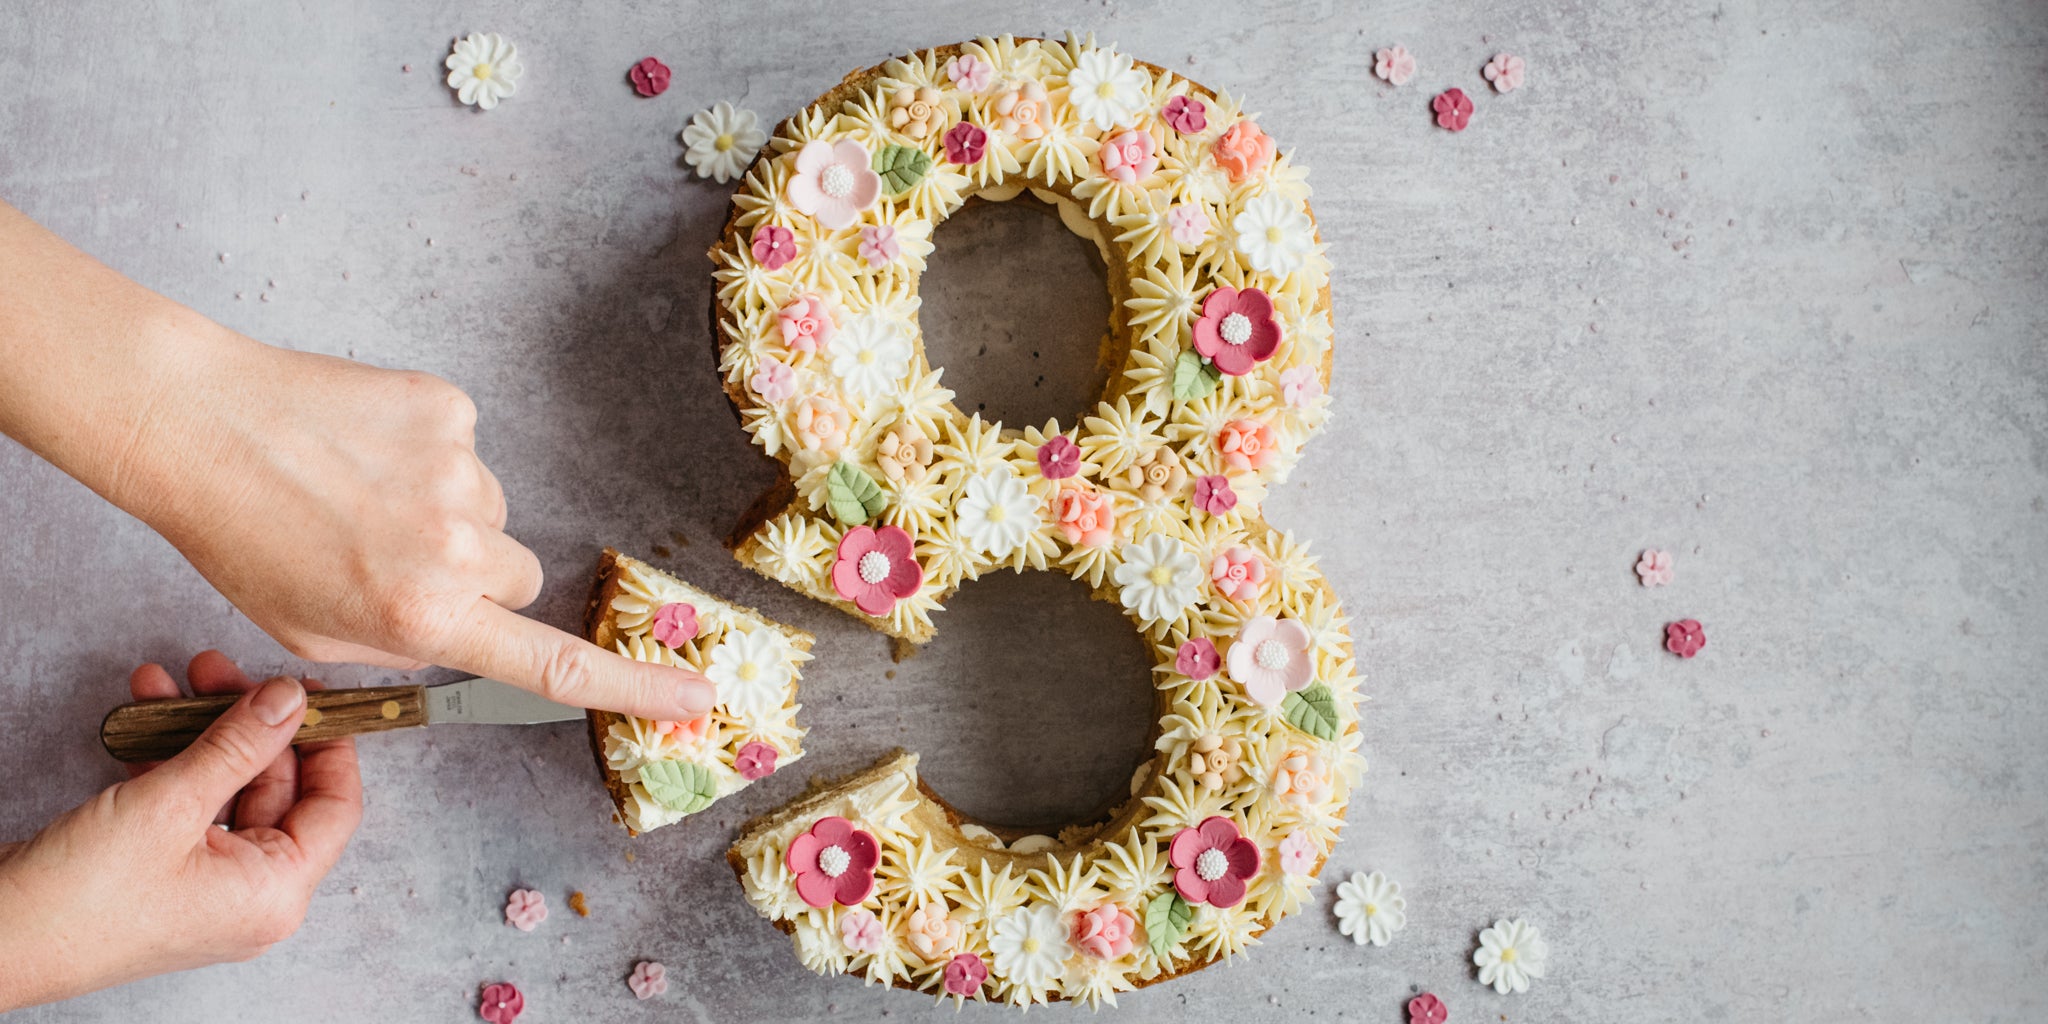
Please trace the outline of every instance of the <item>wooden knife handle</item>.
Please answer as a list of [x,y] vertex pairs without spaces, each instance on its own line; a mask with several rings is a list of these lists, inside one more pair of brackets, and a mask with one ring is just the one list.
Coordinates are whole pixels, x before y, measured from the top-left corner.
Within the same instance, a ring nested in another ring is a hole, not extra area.
[[[116,707],[104,720],[99,734],[105,750],[122,762],[164,761],[185,749],[220,715],[239,699],[239,695],[214,696],[137,702]],[[426,724],[424,686],[398,686],[309,691],[307,713],[291,743],[298,744]]]

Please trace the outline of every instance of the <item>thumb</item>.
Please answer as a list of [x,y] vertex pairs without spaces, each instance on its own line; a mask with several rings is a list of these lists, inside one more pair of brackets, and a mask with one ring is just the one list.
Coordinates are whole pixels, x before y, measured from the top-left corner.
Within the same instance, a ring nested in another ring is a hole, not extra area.
[[694,670],[635,661],[479,598],[438,659],[439,664],[520,686],[561,704],[607,710],[655,720],[688,720],[709,711],[718,699],[715,686]]
[[305,692],[299,680],[278,676],[246,694],[218,718],[189,747],[137,781],[177,789],[196,801],[196,806],[208,817],[231,799],[287,748],[301,721],[306,704]]

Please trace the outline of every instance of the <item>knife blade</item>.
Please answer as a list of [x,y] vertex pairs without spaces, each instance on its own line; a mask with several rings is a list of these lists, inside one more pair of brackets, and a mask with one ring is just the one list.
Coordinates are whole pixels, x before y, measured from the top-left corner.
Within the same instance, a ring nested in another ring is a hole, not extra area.
[[[516,686],[487,678],[469,678],[431,686],[401,686],[311,691],[307,694],[308,712],[292,741],[294,745],[394,729],[446,724],[526,725],[584,718],[586,710],[553,702]],[[161,761],[181,752],[237,700],[240,695],[213,696],[137,702],[116,707],[103,720],[100,736],[103,745],[114,758],[127,762]]]

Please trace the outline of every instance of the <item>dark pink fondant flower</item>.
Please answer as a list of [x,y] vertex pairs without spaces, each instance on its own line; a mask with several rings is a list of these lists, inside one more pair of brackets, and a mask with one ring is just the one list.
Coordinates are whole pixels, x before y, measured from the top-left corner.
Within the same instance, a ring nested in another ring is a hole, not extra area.
[[944,972],[944,992],[959,997],[970,997],[977,994],[987,979],[988,971],[987,965],[977,954],[964,953],[955,956],[948,962]]
[[698,636],[699,628],[697,612],[693,605],[681,602],[665,603],[656,613],[652,623],[652,633],[657,641],[672,649],[676,649]]
[[779,270],[794,258],[796,249],[793,231],[781,225],[765,224],[756,228],[752,234],[750,248],[754,259],[764,268],[771,271]]
[[1440,127],[1455,132],[1465,130],[1475,109],[1472,101],[1461,89],[1453,87],[1432,99],[1432,108],[1436,115],[1436,120]]
[[879,848],[874,835],[854,827],[845,817],[829,816],[818,819],[809,831],[796,837],[785,852],[786,865],[795,875],[798,894],[808,906],[823,908],[836,903],[849,906],[858,905],[867,899],[874,889],[874,873],[879,857]]
[[1057,434],[1036,449],[1036,460],[1044,476],[1049,479],[1066,479],[1079,473],[1080,447],[1065,434]]
[[1667,624],[1666,629],[1666,649],[1682,658],[1689,659],[1695,656],[1705,646],[1706,640],[1701,622],[1693,619],[1687,619]]
[[669,86],[672,76],[671,69],[655,57],[649,56],[633,66],[629,73],[629,78],[636,92],[643,97],[652,97],[663,93]]
[[738,751],[735,758],[735,770],[742,778],[750,781],[757,780],[773,773],[776,768],[778,753],[774,747],[759,741],[750,741],[742,746]]
[[1195,507],[1211,515],[1221,516],[1235,508],[1238,498],[1228,478],[1222,475],[1205,475],[1198,478],[1195,485],[1193,499]]
[[484,987],[481,992],[478,1013],[483,1020],[492,1024],[512,1024],[524,1009],[523,994],[511,983],[494,983]]
[[1431,993],[1424,992],[1409,1001],[1408,1008],[1411,1024],[1445,1024],[1448,1018],[1448,1011],[1441,999]]
[[1195,827],[1182,829],[1170,843],[1169,861],[1175,869],[1174,884],[1180,895],[1190,903],[1204,903],[1218,907],[1233,907],[1245,898],[1248,880],[1258,874],[1261,858],[1257,844],[1242,835],[1237,825],[1229,818],[1220,815],[1209,817]]
[[1247,374],[1259,363],[1272,357],[1280,344],[1282,333],[1270,297],[1261,289],[1218,287],[1205,298],[1200,316],[1193,326],[1193,344],[1198,353],[1212,362],[1220,372],[1234,376]]
[[1168,100],[1162,110],[1162,117],[1171,128],[1183,134],[1198,134],[1207,128],[1207,110],[1203,100],[1185,95],[1176,95]]
[[1221,668],[1221,657],[1213,641],[1206,637],[1198,637],[1182,643],[1176,653],[1175,666],[1177,671],[1193,680],[1202,681],[1213,677]]
[[924,582],[923,569],[914,556],[914,542],[907,532],[896,526],[886,525],[878,529],[862,525],[849,530],[840,541],[832,574],[835,591],[842,597],[852,601],[863,612],[877,617],[889,614],[897,600],[914,595]]
[[980,162],[986,153],[987,131],[976,124],[962,120],[947,131],[942,140],[948,161],[955,164],[968,165]]

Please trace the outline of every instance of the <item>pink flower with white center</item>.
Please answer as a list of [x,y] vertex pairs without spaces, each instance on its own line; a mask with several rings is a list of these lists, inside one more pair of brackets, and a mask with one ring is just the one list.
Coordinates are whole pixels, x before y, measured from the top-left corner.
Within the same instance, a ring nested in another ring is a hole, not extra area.
[[1238,601],[1247,601],[1255,597],[1265,576],[1265,565],[1254,551],[1244,546],[1237,546],[1217,555],[1211,566],[1212,583],[1218,593],[1227,598]]
[[1498,93],[1505,94],[1513,91],[1525,83],[1526,64],[1523,58],[1512,54],[1502,53],[1497,55],[1482,68],[1483,77],[1492,84]]
[[963,953],[951,958],[944,970],[943,988],[946,994],[962,998],[976,996],[986,981],[989,972],[986,963],[977,954]]
[[1306,409],[1325,392],[1319,375],[1315,366],[1302,365],[1283,371],[1280,379],[1283,400],[1292,408]]
[[900,244],[896,238],[896,230],[891,224],[865,226],[861,231],[861,240],[858,246],[858,254],[872,268],[877,268],[892,262],[900,256]]
[[1134,915],[1118,906],[1106,904],[1080,913],[1075,917],[1070,942],[1085,953],[1103,960],[1114,960],[1131,952],[1137,922]]
[[1131,185],[1152,174],[1158,165],[1153,139],[1148,132],[1132,129],[1105,140],[1099,152],[1099,160],[1105,175],[1113,180]]
[[1195,827],[1181,829],[1169,846],[1169,861],[1175,869],[1174,884],[1181,897],[1191,903],[1202,903],[1221,908],[1235,906],[1244,899],[1248,881],[1258,873],[1261,857],[1257,844],[1242,835],[1237,825],[1227,817],[1211,816]]
[[878,952],[883,947],[884,933],[880,920],[871,912],[863,908],[855,908],[841,915],[839,926],[842,940],[848,948],[857,952],[868,953]]
[[1653,587],[1669,585],[1674,577],[1673,559],[1669,552],[1657,549],[1645,549],[1634,567],[1643,587]]
[[669,87],[672,77],[672,70],[657,58],[649,56],[634,65],[629,71],[628,77],[636,92],[643,97],[651,97],[659,95]]
[[1270,461],[1273,451],[1274,439],[1271,427],[1262,421],[1247,419],[1241,419],[1228,422],[1218,433],[1217,448],[1230,468],[1242,471],[1263,469]]
[[1695,656],[1704,648],[1706,641],[1702,624],[1696,619],[1685,619],[1667,624],[1666,630],[1666,647],[1668,651],[1684,659],[1689,659]]
[[1200,245],[1209,235],[1213,226],[1206,209],[1200,203],[1183,203],[1171,206],[1167,212],[1167,221],[1170,235],[1179,244],[1191,247]]
[[773,224],[763,224],[756,228],[751,235],[750,250],[755,261],[768,271],[778,271],[797,255],[793,232],[787,227]]
[[1195,350],[1213,363],[1221,373],[1239,377],[1249,372],[1259,363],[1271,358],[1279,346],[1282,334],[1270,297],[1262,290],[1254,288],[1238,289],[1222,286],[1212,291],[1204,300],[1201,314],[1193,326],[1192,337]]
[[744,779],[752,781],[768,776],[775,771],[778,755],[776,748],[760,741],[750,741],[737,750],[734,767],[736,772]]
[[791,351],[797,353],[816,353],[824,350],[837,328],[836,320],[824,299],[817,295],[808,293],[794,297],[781,307],[776,316],[784,345]]
[[1417,69],[1416,59],[1403,46],[1395,45],[1378,51],[1373,72],[1380,78],[1396,86],[1404,85],[1409,81]]
[[844,140],[834,143],[817,139],[805,144],[798,152],[794,172],[786,187],[789,200],[798,211],[814,216],[823,226],[836,230],[851,226],[861,212],[872,206],[881,194],[881,177],[872,169],[868,151],[858,142]]
[[1474,105],[1469,97],[1461,89],[1453,87],[1432,99],[1432,108],[1439,126],[1453,132],[1459,132],[1467,127],[1474,111]]
[[1424,992],[1411,999],[1407,1005],[1411,1024],[1446,1024],[1448,1017],[1448,1011],[1441,999],[1432,993]]
[[1208,637],[1198,637],[1183,643],[1176,651],[1175,670],[1195,681],[1203,681],[1213,677],[1221,669],[1221,657],[1213,642]]
[[969,93],[981,93],[988,89],[994,79],[994,66],[989,62],[969,54],[962,54],[949,61],[944,70],[948,79],[956,88]]
[[531,932],[549,917],[543,894],[535,890],[519,889],[511,893],[504,911],[506,923],[524,932]]
[[1199,134],[1207,128],[1207,107],[1201,99],[1186,95],[1177,95],[1170,98],[1162,109],[1162,119],[1177,132],[1188,135]]
[[672,649],[676,649],[698,636],[699,626],[697,612],[693,605],[681,602],[671,602],[660,606],[652,621],[651,632],[657,641]]
[[481,1018],[489,1024],[513,1024],[524,1010],[524,996],[513,984],[502,982],[485,985],[481,990],[478,1011]]
[[857,906],[871,895],[875,886],[874,871],[879,859],[879,845],[872,834],[856,828],[845,817],[827,816],[817,820],[811,829],[793,839],[785,854],[786,865],[796,877],[795,884],[799,895],[808,906],[821,908],[833,905]]
[[1193,503],[1196,508],[1212,516],[1225,515],[1237,506],[1238,498],[1227,477],[1220,475],[1205,475],[1197,479],[1194,490]]
[[657,962],[644,961],[637,963],[627,983],[629,988],[639,1000],[646,1000],[665,993],[669,988],[664,965]]
[[877,617],[889,614],[897,601],[914,595],[923,584],[924,571],[914,556],[914,543],[910,535],[899,527],[886,525],[878,529],[862,525],[849,530],[840,541],[832,574],[834,589],[842,597],[853,602],[864,613]]
[[1306,627],[1295,619],[1258,616],[1246,622],[1228,651],[1227,660],[1230,677],[1240,684],[1254,702],[1267,707],[1279,705],[1286,693],[1305,689],[1313,678],[1313,664],[1309,655],[1312,639]]
[[1296,830],[1281,840],[1278,847],[1280,865],[1284,873],[1298,877],[1313,874],[1318,854],[1314,843],[1304,831]]
[[1035,458],[1043,476],[1054,480],[1070,478],[1078,474],[1081,455],[1080,447],[1066,434],[1057,434],[1036,449]]
[[947,160],[953,164],[969,165],[980,162],[985,154],[988,134],[984,128],[964,120],[955,124],[945,134],[942,141]]
[[793,396],[795,389],[794,371],[787,365],[771,357],[763,359],[756,371],[749,379],[749,386],[767,402],[781,402]]

